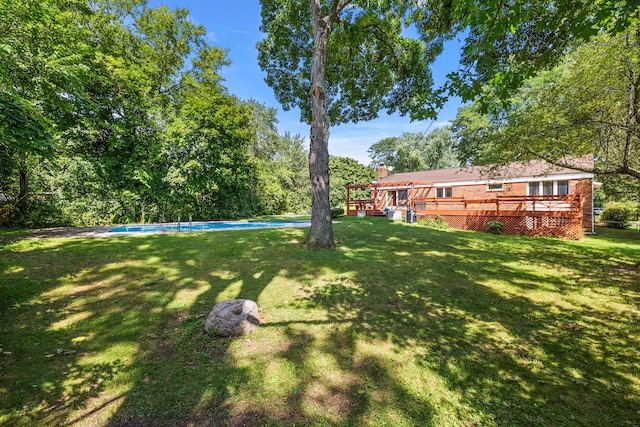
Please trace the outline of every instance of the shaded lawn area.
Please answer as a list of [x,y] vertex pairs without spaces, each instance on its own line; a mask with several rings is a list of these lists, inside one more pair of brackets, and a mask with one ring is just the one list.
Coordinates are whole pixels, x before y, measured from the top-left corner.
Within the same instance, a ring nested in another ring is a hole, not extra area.
[[[5,425],[307,425],[474,426],[562,425],[640,426],[640,241],[607,237],[589,237],[580,242],[433,229],[416,225],[392,224],[381,218],[342,218],[334,227],[340,249],[315,253],[301,249],[306,229],[243,231],[100,238],[21,239],[5,234],[0,253],[0,424]],[[215,303],[228,298],[248,298],[258,301],[262,326],[248,337],[222,338],[204,332],[204,320]]]

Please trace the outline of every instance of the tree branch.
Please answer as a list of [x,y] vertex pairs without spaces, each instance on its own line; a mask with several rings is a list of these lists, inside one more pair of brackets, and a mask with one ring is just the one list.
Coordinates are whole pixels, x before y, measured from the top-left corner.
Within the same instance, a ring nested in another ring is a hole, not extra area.
[[345,7],[351,3],[352,3],[353,0],[337,0],[333,2],[336,4],[335,12],[337,12],[339,14]]
[[339,21],[340,14],[345,7],[350,4],[354,0],[333,0],[328,16],[324,18],[326,23],[331,26],[335,23]]
[[595,166],[590,168],[559,160],[549,157],[525,147],[524,150],[528,153],[557,167],[567,168],[587,173],[591,173],[599,175],[628,175],[640,179],[640,170],[630,167],[627,165],[618,165],[612,164],[612,169],[603,169]]

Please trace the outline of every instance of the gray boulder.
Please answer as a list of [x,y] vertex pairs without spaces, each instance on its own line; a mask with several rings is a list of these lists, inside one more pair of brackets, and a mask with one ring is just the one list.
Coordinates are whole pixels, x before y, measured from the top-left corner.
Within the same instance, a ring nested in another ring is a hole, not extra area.
[[205,330],[208,331],[213,328],[223,337],[245,335],[257,329],[259,322],[259,318],[258,307],[255,301],[243,299],[237,299],[233,300],[225,300],[215,305],[205,321]]

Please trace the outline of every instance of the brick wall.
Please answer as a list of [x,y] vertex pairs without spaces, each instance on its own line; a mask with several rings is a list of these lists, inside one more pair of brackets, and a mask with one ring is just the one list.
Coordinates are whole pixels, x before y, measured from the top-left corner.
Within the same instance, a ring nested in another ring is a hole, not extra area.
[[[488,190],[487,184],[483,184],[462,186],[452,186],[452,198],[479,199],[486,199],[495,198],[499,196],[522,196],[527,195],[527,182],[519,182],[517,183],[505,183],[502,190]],[[593,210],[592,199],[592,181],[589,179],[570,180],[570,194],[581,194],[583,201],[583,227],[589,234],[592,230],[592,214]],[[415,198],[435,198],[435,188],[430,187],[428,188],[415,188]],[[386,191],[381,191],[379,195],[383,205],[387,197]],[[404,203],[397,201],[396,204],[402,206]]]
[[452,187],[452,197],[462,197],[470,199],[477,199],[494,198],[498,196],[505,196],[526,195],[526,183],[508,183],[503,185],[503,190],[487,190],[487,185],[485,184]]
[[589,179],[583,179],[570,182],[570,192],[574,194],[581,194],[583,199],[583,227],[587,233],[592,233],[593,219],[593,190],[592,181]]

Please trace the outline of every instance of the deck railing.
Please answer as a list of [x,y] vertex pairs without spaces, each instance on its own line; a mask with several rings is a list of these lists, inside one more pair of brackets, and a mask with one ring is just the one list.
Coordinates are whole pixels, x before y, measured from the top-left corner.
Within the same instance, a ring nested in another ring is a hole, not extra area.
[[564,195],[560,196],[500,196],[488,199],[440,198],[442,199],[424,198],[415,200],[414,208],[419,219],[434,218],[440,218],[447,222],[451,228],[481,231],[485,231],[491,221],[500,221],[504,226],[503,232],[507,234],[551,236],[573,239],[580,239],[582,235],[583,202],[579,195]]
[[358,199],[348,201],[347,206],[347,215],[357,215],[368,216],[383,215],[383,210],[377,207],[374,199]]
[[[580,195],[570,195],[542,196],[499,196],[481,199],[453,198],[413,198],[411,202],[403,206],[399,203],[398,209],[414,209],[417,219],[440,218],[447,222],[451,228],[470,230],[485,231],[492,220],[504,223],[503,233],[509,234],[550,236],[577,239],[582,238],[583,201]],[[375,198],[367,199],[347,200],[347,215],[384,215],[384,207]]]
[[497,196],[493,198],[478,199],[456,198],[416,198],[414,201],[414,209],[419,212],[425,212],[436,211],[441,214],[451,212],[458,215],[462,210],[468,215],[481,214],[489,212],[563,212],[581,213],[582,209],[582,203],[579,195],[558,195],[556,196]]

